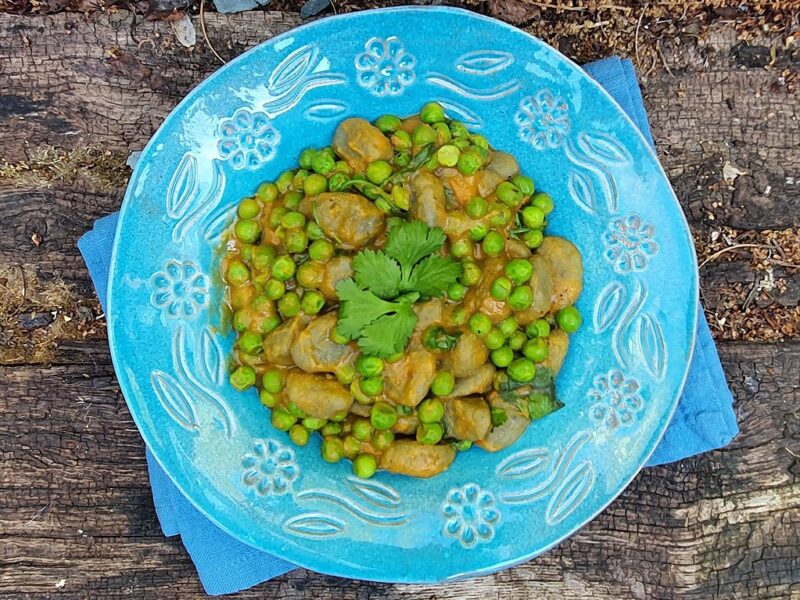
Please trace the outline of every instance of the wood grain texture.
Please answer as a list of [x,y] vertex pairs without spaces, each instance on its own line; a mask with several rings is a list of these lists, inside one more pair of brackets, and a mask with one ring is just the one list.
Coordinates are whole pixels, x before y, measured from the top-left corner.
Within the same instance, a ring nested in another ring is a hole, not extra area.
[[[728,448],[664,467],[645,470],[607,510],[574,537],[533,561],[493,576],[446,586],[394,586],[344,580],[299,570],[234,597],[245,598],[368,600],[407,598],[475,600],[658,598],[800,598],[800,344],[722,343],[720,350],[734,394],[742,433]],[[0,366],[0,599],[68,598],[185,600],[204,597],[191,562],[178,540],[164,540],[154,514],[141,441],[118,389],[104,339],[60,341],[49,365]],[[0,14],[0,158],[13,163],[32,157],[43,144],[66,148],[101,147],[122,155],[140,149],[183,95],[218,67],[210,51],[201,44],[189,51],[175,44],[169,25],[159,21],[133,23],[128,12],[25,17]],[[693,45],[667,45],[664,57],[671,69],[650,75],[644,87],[660,156],[694,227],[723,224],[743,228],[797,227],[800,221],[800,133],[798,100],[779,85],[778,71],[740,64],[733,33],[721,29]],[[76,300],[92,296],[87,272],[73,244],[94,219],[119,207],[124,187],[101,191],[85,182],[67,185],[56,180],[48,187],[18,189],[0,181],[0,267],[19,265],[73,284]],[[300,23],[297,15],[251,11],[237,15],[208,14],[208,31],[217,50],[227,58]],[[754,279],[750,263],[740,260],[706,267],[703,274],[706,289]],[[728,186],[721,179],[725,161],[749,173]],[[797,57],[789,53],[778,56],[788,67],[797,68]],[[30,240],[34,231],[43,237],[38,246]]]

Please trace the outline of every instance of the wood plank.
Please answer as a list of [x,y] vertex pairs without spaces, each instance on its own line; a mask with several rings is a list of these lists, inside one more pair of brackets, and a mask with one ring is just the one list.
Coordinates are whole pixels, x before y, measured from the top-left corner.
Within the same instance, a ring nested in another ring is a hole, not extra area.
[[[720,350],[734,391],[742,433],[728,448],[668,466],[645,470],[601,516],[568,541],[529,563],[489,577],[443,586],[395,586],[343,580],[299,570],[237,596],[243,598],[350,598],[364,600],[415,597],[451,599],[558,597],[567,598],[700,598],[719,597],[786,598],[798,587],[797,550],[800,540],[800,402],[797,374],[800,370],[800,344],[762,345],[724,342]],[[0,534],[4,551],[0,564],[0,597],[40,599],[53,597],[186,599],[203,597],[187,555],[178,542],[161,538],[149,495],[142,444],[117,388],[107,360],[86,361],[51,367],[0,367],[0,384],[6,392],[0,402],[0,446],[4,455],[0,471]],[[61,579],[67,580],[63,588],[54,588]]]

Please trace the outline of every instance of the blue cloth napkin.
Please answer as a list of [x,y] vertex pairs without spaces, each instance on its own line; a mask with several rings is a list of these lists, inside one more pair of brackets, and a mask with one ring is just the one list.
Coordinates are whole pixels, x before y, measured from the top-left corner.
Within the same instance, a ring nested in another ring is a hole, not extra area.
[[[252,586],[294,569],[295,565],[241,543],[220,530],[194,508],[170,481],[148,450],[147,458],[154,503],[161,527],[166,536],[180,536],[196,567],[202,584],[209,595],[233,593]],[[696,345],[684,391],[675,415],[662,440],[647,464],[653,466],[675,461],[727,445],[738,432],[729,389],[703,312],[698,307],[699,315]],[[586,71],[604,87],[630,116],[652,145],[647,118],[634,70],[630,61],[612,57],[585,66]],[[79,239],[78,247],[86,263],[101,303],[105,308],[110,256],[116,229],[117,213],[97,220],[93,229]]]

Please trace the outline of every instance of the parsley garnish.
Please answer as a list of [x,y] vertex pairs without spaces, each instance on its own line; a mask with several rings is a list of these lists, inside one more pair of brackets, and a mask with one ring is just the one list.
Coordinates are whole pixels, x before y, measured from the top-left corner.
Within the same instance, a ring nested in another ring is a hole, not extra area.
[[439,296],[461,275],[461,264],[451,259],[433,254],[444,245],[445,234],[440,228],[431,228],[419,221],[399,223],[390,229],[384,250],[362,250],[353,259],[354,277],[341,281],[336,287],[340,303],[337,330],[350,339],[357,339],[362,351],[373,356],[387,357],[402,351],[413,331],[417,319],[412,307],[419,298]]

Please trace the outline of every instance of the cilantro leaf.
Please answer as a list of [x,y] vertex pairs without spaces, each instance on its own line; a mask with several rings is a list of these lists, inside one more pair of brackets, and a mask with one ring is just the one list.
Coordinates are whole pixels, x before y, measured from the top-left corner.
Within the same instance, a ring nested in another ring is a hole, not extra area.
[[384,251],[391,257],[398,261],[407,277],[414,264],[424,257],[438,251],[444,244],[446,237],[441,228],[431,228],[422,221],[411,221],[409,222],[399,223],[390,230]]
[[363,329],[373,321],[386,314],[393,312],[396,308],[396,304],[381,299],[371,292],[360,289],[353,279],[349,278],[338,283],[336,289],[340,302],[337,328],[340,333],[350,339],[355,339],[359,337]]
[[416,290],[425,296],[433,297],[442,295],[451,284],[455,282],[462,273],[462,265],[451,258],[447,258],[436,255],[432,255],[420,261],[414,268],[404,288]]
[[392,298],[398,294],[401,277],[401,271],[397,262],[381,251],[365,250],[354,256],[353,263],[356,283],[363,288],[368,289],[381,298]]
[[417,320],[410,303],[400,302],[397,310],[394,314],[381,316],[364,328],[358,342],[361,349],[366,354],[383,358],[387,358],[396,353],[402,352],[415,327]]
[[491,409],[490,416],[491,414],[491,422],[493,427],[498,427],[503,425],[507,421],[508,415],[503,408],[496,407]]
[[398,170],[389,180],[390,183],[398,183],[406,174],[416,170],[426,163],[433,156],[437,149],[435,144],[427,144],[421,148],[418,152],[412,159],[407,166]]

